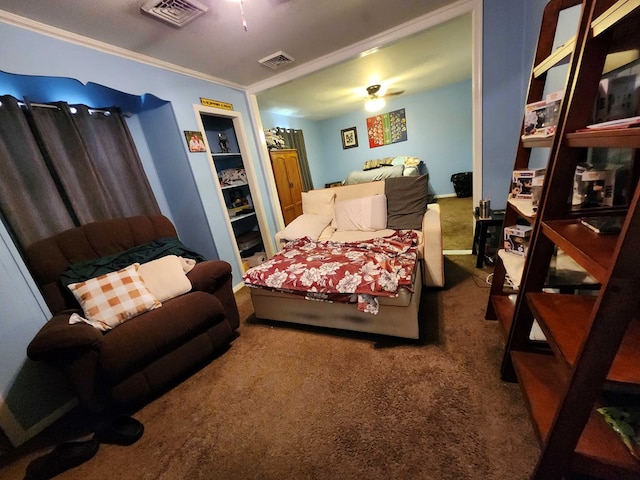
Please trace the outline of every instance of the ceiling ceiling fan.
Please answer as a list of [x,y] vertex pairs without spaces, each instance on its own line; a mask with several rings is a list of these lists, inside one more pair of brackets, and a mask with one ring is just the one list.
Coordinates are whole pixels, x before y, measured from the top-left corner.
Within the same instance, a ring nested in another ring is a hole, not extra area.
[[381,94],[379,93],[381,89],[381,84],[374,84],[366,87],[367,93],[369,96],[365,104],[365,109],[370,112],[379,110],[385,106],[385,102],[384,97],[391,96],[399,95],[405,92],[404,90],[392,91],[387,91]]

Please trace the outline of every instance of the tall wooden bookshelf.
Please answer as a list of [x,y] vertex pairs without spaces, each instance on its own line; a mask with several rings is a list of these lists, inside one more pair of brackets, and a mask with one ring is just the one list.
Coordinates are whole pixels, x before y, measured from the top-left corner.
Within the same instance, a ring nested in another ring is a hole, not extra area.
[[[556,132],[552,138],[530,142],[520,140],[514,169],[526,167],[531,150],[543,146],[549,148],[548,164],[539,206],[534,216],[510,203],[504,222],[529,221],[533,227],[529,250],[522,262],[518,289],[510,292],[503,286],[507,271],[503,261],[497,261],[486,318],[499,319],[508,334],[501,376],[506,380],[517,379],[541,445],[541,454],[531,478],[535,480],[559,480],[575,474],[584,474],[604,479],[640,479],[640,460],[633,457],[620,438],[597,411],[600,406],[640,406],[640,257],[637,251],[640,244],[640,189],[638,185],[640,165],[640,128],[599,129],[586,127],[594,123],[594,109],[604,73],[622,71],[626,64],[611,65],[622,54],[640,49],[640,0],[584,0],[575,37],[553,52],[548,48],[555,31],[559,11],[579,3],[552,0],[545,11],[532,75],[527,103],[541,99],[545,73],[560,62],[568,62],[567,79]],[[622,201],[613,205],[575,204],[572,200],[576,186],[576,167],[599,155],[614,155],[625,155],[628,160],[625,177]],[[596,282],[594,290],[584,290],[575,285],[570,289],[550,288],[550,265],[558,248]],[[579,222],[586,216],[622,216],[623,222],[619,234],[604,235],[595,233]],[[531,333],[534,322],[541,328],[545,341],[532,340]]]

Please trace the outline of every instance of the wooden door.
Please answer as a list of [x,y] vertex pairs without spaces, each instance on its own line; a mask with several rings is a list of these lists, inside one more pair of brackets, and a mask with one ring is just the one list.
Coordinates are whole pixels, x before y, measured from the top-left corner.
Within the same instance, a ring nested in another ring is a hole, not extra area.
[[271,162],[285,225],[289,224],[296,218],[302,214],[302,198],[301,194],[303,188],[298,159],[297,151],[292,149],[286,150],[274,150],[270,151]]

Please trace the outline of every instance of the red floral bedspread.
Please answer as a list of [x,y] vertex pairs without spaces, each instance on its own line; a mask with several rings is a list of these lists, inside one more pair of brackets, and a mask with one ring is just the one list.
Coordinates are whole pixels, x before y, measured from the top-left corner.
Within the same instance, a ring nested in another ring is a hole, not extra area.
[[269,260],[248,270],[243,277],[245,284],[252,287],[261,287],[284,292],[303,295],[308,299],[350,302],[356,294],[360,311],[377,314],[378,310],[377,296],[396,296],[400,287],[411,289],[412,278],[417,258],[417,234],[412,231],[397,231],[391,235],[364,241],[350,242],[316,241],[306,237],[287,243],[281,251]]

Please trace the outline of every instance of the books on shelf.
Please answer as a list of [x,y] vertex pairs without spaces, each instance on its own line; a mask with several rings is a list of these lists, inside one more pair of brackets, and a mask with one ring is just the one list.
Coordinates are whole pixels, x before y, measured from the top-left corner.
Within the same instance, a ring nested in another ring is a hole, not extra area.
[[599,217],[584,217],[580,218],[580,223],[598,234],[616,234],[620,232],[625,218],[624,216],[601,216]]

